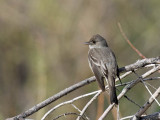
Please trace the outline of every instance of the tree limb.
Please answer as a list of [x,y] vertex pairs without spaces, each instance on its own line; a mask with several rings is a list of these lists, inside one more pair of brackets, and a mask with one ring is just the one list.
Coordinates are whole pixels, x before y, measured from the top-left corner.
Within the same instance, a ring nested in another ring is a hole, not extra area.
[[130,65],[128,65],[119,69],[120,73],[121,72],[134,71],[132,70],[137,69],[143,67],[144,67],[149,64],[160,64],[160,55],[159,57],[153,58],[148,58],[140,60],[139,60],[136,62]]
[[[34,106],[28,110],[12,118],[15,120],[19,120],[21,118],[25,118],[31,115],[36,112],[42,108],[55,101],[71,92],[83,86],[92,83],[90,82],[95,82],[95,80],[96,80],[94,76],[92,77],[91,77],[80,82],[65,89],[51,97],[40,103]],[[135,69],[137,69],[145,66],[151,64],[160,64],[160,57],[155,57],[157,58],[147,58],[142,60],[138,60],[138,61],[130,65],[120,68],[119,70],[122,74],[122,72],[133,71]]]
[[140,120],[160,120],[160,112],[155,112],[157,113],[153,113],[153,114],[141,117]]

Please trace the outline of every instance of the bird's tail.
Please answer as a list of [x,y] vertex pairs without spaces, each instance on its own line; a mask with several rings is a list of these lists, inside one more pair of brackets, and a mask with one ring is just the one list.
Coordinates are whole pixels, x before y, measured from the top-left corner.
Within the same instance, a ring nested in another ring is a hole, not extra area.
[[110,99],[111,105],[113,103],[118,104],[118,101],[116,93],[116,88],[114,87],[110,87]]
[[105,90],[104,78],[103,77],[99,80],[97,80],[98,82],[98,84],[102,91],[104,92]]
[[108,83],[109,87],[110,99],[111,105],[113,103],[118,104],[118,101],[116,93],[115,81],[114,77],[108,77]]

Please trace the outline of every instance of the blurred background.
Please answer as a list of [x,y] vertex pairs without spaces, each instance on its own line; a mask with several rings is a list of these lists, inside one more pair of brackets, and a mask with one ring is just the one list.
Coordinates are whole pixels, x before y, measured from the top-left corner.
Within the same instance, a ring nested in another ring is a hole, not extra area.
[[[0,119],[3,119],[14,116],[30,108],[34,105],[40,102],[66,88],[93,75],[89,67],[87,55],[88,49],[83,43],[89,40],[91,36],[98,33],[107,39],[109,45],[116,55],[119,66],[120,67],[130,64],[142,58],[138,56],[126,42],[122,36],[116,22],[120,22],[124,31],[132,43],[147,57],[154,57],[159,56],[160,34],[160,1],[156,0],[136,0],[132,1],[126,0],[119,1],[119,0],[68,0],[17,0],[1,0],[0,3]],[[30,117],[37,120],[41,118],[44,113],[52,107],[61,102],[91,91],[99,89],[97,83],[92,83],[92,84],[77,90],[36,113]],[[145,88],[141,85],[137,85],[128,95],[139,104],[143,105],[149,96],[148,92],[144,92]],[[124,98],[121,101],[120,110],[122,116],[134,114],[139,108]],[[86,114],[92,119],[95,119],[97,112],[97,101],[89,107]],[[56,110],[51,118],[52,118],[59,114],[69,111],[74,108],[68,106],[68,107]],[[81,110],[90,98],[77,101],[76,104]],[[149,109],[153,112],[159,109],[156,104]],[[135,75],[125,78],[126,82],[132,79],[130,78],[135,78]],[[132,109],[128,109],[126,105],[130,105]],[[104,108],[106,108],[108,104],[106,101]],[[151,82],[159,87],[159,84]],[[111,114],[109,119],[113,119]]]

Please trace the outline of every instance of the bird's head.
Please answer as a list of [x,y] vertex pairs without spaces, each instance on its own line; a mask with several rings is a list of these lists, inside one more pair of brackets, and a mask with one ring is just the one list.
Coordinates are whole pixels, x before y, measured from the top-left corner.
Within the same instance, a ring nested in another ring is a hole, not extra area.
[[97,48],[104,47],[108,47],[106,40],[101,36],[98,34],[94,35],[93,36],[88,42],[85,42],[86,45],[89,45],[89,48]]

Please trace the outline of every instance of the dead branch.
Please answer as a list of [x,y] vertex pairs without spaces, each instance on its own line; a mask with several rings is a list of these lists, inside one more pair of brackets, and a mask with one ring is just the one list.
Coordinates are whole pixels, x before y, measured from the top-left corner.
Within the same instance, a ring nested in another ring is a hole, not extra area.
[[[42,108],[55,101],[66,95],[71,92],[85,85],[90,84],[90,83],[95,81],[95,77],[93,77],[95,76],[91,77],[80,82],[65,89],[51,97],[42,102],[38,104],[26,111],[14,117],[13,116],[14,120],[19,120],[21,118],[25,118],[31,115],[36,112]],[[138,60],[138,61],[130,65],[120,68],[119,71],[122,73],[123,72],[132,71],[139,68],[144,67],[150,64],[160,64],[160,57],[155,57],[157,58],[147,58],[142,60]],[[125,93],[123,89],[123,94],[121,92],[120,96],[121,94],[123,95],[119,97],[119,100]],[[109,106],[109,108],[108,109],[113,107]],[[131,72],[129,72],[130,75]]]
[[119,71],[121,72],[134,71],[132,70],[144,67],[149,64],[160,64],[160,57],[155,57],[157,58],[148,58],[140,60],[139,60],[136,62],[130,65],[120,68]]
[[153,114],[141,117],[140,120],[160,120],[160,112],[155,112],[157,113],[153,113]]

